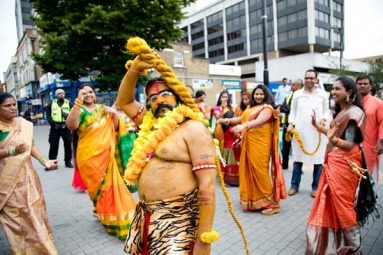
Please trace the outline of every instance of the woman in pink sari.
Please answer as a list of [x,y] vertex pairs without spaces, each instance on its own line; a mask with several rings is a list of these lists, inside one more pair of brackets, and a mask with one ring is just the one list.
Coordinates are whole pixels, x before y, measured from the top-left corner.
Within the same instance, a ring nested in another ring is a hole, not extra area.
[[46,169],[53,169],[57,168],[57,160],[48,160],[43,157],[35,145],[33,139],[33,124],[30,122],[20,117],[16,117],[17,113],[16,102],[13,96],[8,93],[0,93],[0,222],[3,228],[11,249],[11,254],[45,254],[54,255],[58,254],[53,242],[53,235],[46,213],[46,206],[39,178],[32,164],[32,157],[36,158]]

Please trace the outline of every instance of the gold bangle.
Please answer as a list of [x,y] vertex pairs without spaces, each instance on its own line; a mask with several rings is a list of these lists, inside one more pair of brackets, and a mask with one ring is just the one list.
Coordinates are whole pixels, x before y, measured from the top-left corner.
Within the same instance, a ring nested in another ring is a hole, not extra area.
[[83,100],[82,100],[78,98],[76,98],[75,103],[77,105],[81,105],[79,106],[83,105]]
[[38,160],[41,165],[45,166],[45,163],[49,160],[43,156],[40,156],[40,158]]
[[250,123],[251,122],[247,121],[247,129],[250,129],[251,128]]
[[15,148],[14,146],[10,146],[5,148],[6,154],[8,156],[14,156],[16,153]]
[[225,124],[228,125],[230,125],[230,122],[228,118],[225,119]]
[[336,143],[336,147],[340,148],[341,147],[343,146],[343,141],[342,140],[338,138]]
[[73,107],[73,109],[80,110],[81,108],[79,104],[75,104]]

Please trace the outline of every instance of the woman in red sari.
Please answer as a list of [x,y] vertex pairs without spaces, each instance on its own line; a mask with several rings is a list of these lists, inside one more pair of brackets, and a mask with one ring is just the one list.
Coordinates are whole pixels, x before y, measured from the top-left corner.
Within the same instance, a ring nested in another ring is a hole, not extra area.
[[[239,167],[239,180],[240,202],[243,210],[248,211],[252,211],[261,210],[264,215],[271,215],[280,212],[280,199],[286,198],[286,192],[282,168],[278,150],[279,132],[279,116],[277,112],[273,107],[274,99],[267,87],[263,85],[258,85],[252,92],[250,108],[245,111],[242,116],[229,119],[223,119],[219,121],[220,123],[235,124],[241,124],[234,127],[232,132],[239,137],[242,137],[241,148],[241,153]],[[272,159],[270,172],[270,156]]]
[[325,160],[318,188],[318,194],[315,199],[308,222],[307,233],[307,243],[306,254],[362,254],[360,228],[357,221],[357,217],[355,209],[356,192],[361,174],[352,164],[362,167],[362,154],[359,144],[363,142],[364,118],[364,113],[360,97],[357,93],[357,89],[353,80],[347,77],[340,77],[334,83],[331,93],[336,104],[332,122],[328,131],[324,126],[318,125],[315,121],[315,111],[313,114],[312,123],[322,132],[326,134],[329,141],[327,146]]

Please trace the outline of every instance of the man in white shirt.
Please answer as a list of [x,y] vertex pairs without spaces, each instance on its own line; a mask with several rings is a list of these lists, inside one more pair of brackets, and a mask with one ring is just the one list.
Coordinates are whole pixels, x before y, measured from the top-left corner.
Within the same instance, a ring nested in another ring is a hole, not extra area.
[[290,92],[291,89],[289,85],[287,85],[287,78],[283,78],[282,83],[278,88],[275,97],[275,103],[280,106],[281,105],[282,105],[286,97]]
[[[314,111],[321,124],[324,124],[329,115],[329,100],[326,91],[318,88],[315,84],[317,84],[317,72],[311,69],[306,71],[304,79],[304,88],[295,92],[291,107],[287,132],[290,132],[293,128],[299,133],[306,151],[311,152],[315,150],[319,142],[318,131],[311,123],[311,119]],[[318,186],[319,178],[321,174],[326,146],[326,137],[322,134],[319,150],[313,155],[308,155],[303,152],[295,138],[292,140],[293,168],[293,173],[291,181],[291,188],[288,193],[288,195],[293,196],[298,192],[300,183],[303,163],[315,164],[314,165],[312,188],[311,196],[315,198]]]

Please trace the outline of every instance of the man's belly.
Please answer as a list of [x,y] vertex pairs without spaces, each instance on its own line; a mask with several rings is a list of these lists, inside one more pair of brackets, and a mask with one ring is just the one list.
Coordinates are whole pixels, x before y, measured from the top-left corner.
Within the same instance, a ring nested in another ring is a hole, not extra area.
[[191,164],[187,163],[163,161],[152,158],[148,164],[146,165],[141,174],[139,180],[139,190],[138,190],[140,198],[149,201],[155,201],[185,194],[197,188],[197,180],[192,168]]

